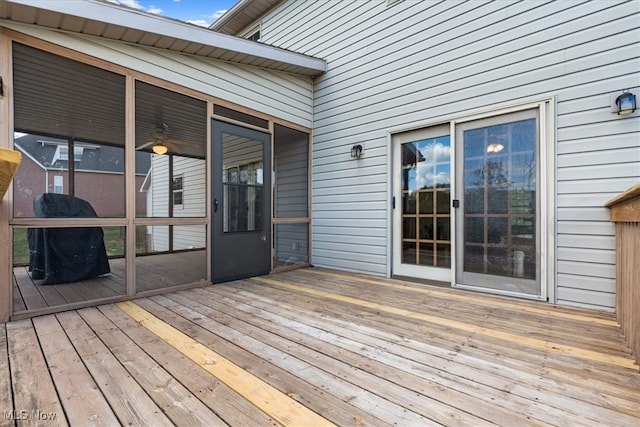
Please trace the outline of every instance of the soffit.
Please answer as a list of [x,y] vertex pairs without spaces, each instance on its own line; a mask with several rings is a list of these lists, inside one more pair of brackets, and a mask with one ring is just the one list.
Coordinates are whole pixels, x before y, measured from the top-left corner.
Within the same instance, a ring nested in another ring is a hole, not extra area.
[[0,0],[0,19],[4,19],[63,31],[100,37],[143,46],[170,50],[177,52],[280,71],[299,75],[318,76],[326,70],[326,64],[324,60],[256,42],[235,37],[208,29],[99,0],[59,0],[53,1],[31,0]]

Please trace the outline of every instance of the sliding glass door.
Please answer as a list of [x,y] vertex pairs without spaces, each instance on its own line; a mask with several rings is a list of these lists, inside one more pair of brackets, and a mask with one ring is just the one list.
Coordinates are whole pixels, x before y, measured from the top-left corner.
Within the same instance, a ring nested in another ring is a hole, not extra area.
[[450,214],[451,198],[451,144],[448,124],[394,135],[395,176],[397,177],[394,190],[395,209],[394,214],[394,227],[397,236],[394,240],[394,257],[393,270],[395,275],[425,278],[430,280],[451,282],[451,218]]
[[457,185],[456,216],[456,285],[501,293],[535,296],[541,295],[540,265],[540,243],[539,138],[539,113],[534,109],[458,124],[456,128],[456,181]]

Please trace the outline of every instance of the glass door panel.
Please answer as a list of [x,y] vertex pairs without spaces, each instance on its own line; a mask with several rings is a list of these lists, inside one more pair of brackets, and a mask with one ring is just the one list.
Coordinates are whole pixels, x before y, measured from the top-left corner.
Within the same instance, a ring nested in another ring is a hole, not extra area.
[[270,273],[271,266],[271,172],[271,135],[266,133],[223,122],[212,120],[212,174],[213,178],[212,187],[212,281],[220,282]]
[[540,295],[539,264],[539,236],[537,220],[539,213],[538,166],[538,142],[539,138],[537,109],[459,125],[456,132],[459,196],[460,204],[457,214],[458,233],[456,281],[458,285],[515,294]]
[[450,137],[448,133],[449,127],[445,125],[396,135],[394,137],[395,176],[397,177],[394,193],[395,200],[398,201],[394,214],[394,274],[449,282],[451,278],[450,193]]

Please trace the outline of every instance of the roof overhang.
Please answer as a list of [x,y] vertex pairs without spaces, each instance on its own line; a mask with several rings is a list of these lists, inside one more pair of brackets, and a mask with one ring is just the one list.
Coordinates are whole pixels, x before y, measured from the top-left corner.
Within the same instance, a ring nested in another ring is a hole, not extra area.
[[53,1],[31,0],[0,0],[0,20],[8,20],[67,32],[94,36],[149,47],[164,49],[182,53],[285,72],[299,75],[318,76],[326,71],[326,62],[321,59],[217,32],[210,29],[159,16],[100,0],[57,0]]
[[225,34],[237,35],[241,31],[264,15],[270,10],[283,1],[281,0],[239,0],[236,4],[210,26],[211,29]]

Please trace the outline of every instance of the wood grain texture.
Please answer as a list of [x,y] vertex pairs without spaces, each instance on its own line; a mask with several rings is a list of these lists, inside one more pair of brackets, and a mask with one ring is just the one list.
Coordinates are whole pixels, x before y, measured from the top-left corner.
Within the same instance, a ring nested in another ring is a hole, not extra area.
[[108,348],[84,321],[77,312],[66,312],[55,315],[66,332],[79,355],[121,424],[130,425],[142,425],[169,426],[173,425],[169,419],[145,391],[127,372]]
[[7,323],[7,338],[14,402],[12,418],[19,421],[21,426],[37,426],[46,421],[48,425],[63,426],[68,425],[62,406],[44,356],[42,352],[31,319]]
[[104,398],[98,387],[75,350],[61,326],[53,315],[33,318],[34,326],[58,393],[70,425],[108,426],[117,424],[118,420]]
[[629,222],[616,223],[616,269],[617,273],[616,286],[616,314],[627,342],[631,348],[635,357],[636,363],[640,364],[640,243],[640,222],[633,223]]
[[[13,314],[24,315],[26,311],[41,315],[51,307],[63,308],[71,305],[92,302],[96,303],[110,301],[125,295],[125,279],[126,275],[125,258],[111,258],[109,262],[111,273],[91,279],[68,283],[49,285],[40,285],[38,281],[31,278],[27,266],[17,266],[13,268]],[[136,257],[136,291],[152,293],[171,287],[206,285],[206,250],[197,250],[149,256]]]
[[121,364],[126,368],[129,373],[147,392],[173,423],[183,423],[189,425],[196,425],[217,426],[225,424],[222,419],[210,410],[152,358],[141,349],[134,341],[118,328],[96,308],[79,309],[79,314],[83,319],[109,348]]
[[616,204],[611,206],[611,221],[616,222],[640,222],[640,196],[636,196],[636,197],[624,200]]
[[22,156],[20,152],[15,150],[4,148],[0,148],[0,203],[3,198],[11,182],[11,181],[21,162]]
[[[0,375],[0,390],[11,390],[3,405],[59,400],[70,425],[93,411],[109,407],[119,424],[148,425],[278,426],[308,424],[298,418],[303,411],[339,426],[443,425],[450,426],[531,426],[564,425],[637,427],[640,423],[640,371],[632,362],[630,350],[613,314],[474,293],[423,284],[320,269],[309,268],[135,299],[133,317],[113,303],[6,324],[7,343],[0,342],[0,373],[10,368],[10,375]],[[73,394],[72,384],[83,385],[75,390],[88,390],[85,403]],[[3,365],[3,348],[7,362]]]
[[0,382],[0,411],[7,410],[14,407],[12,401],[13,399],[11,383],[10,379],[11,377],[7,344],[6,328],[6,324],[0,324],[0,378],[4,378],[6,380]]
[[246,371],[239,366],[209,349],[197,341],[156,317],[131,301],[117,303],[118,307],[170,345],[180,351],[207,371],[235,390],[284,426],[310,425],[317,426],[329,426],[333,424],[304,407],[281,392]]

